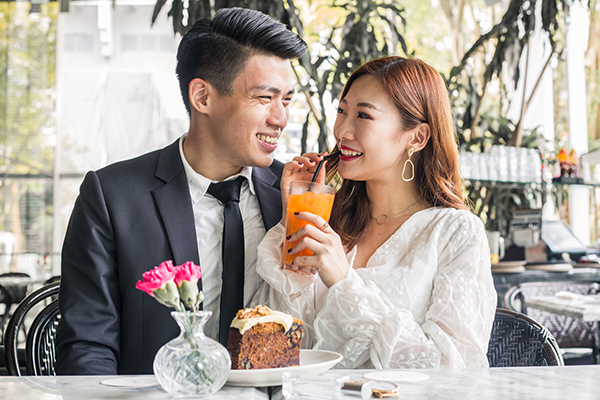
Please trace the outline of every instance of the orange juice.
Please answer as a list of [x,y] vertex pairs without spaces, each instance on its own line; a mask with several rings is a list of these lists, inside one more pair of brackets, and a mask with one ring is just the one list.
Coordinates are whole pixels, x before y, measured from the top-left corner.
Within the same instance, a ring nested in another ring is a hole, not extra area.
[[[307,211],[320,216],[327,222],[329,219],[334,199],[334,189],[328,186],[315,183],[305,182],[293,182],[290,186],[290,194],[288,200],[286,219],[286,236],[290,235],[310,223],[306,221],[298,219],[294,214],[296,212],[303,212]],[[287,250],[292,247],[298,242],[289,242],[284,239],[283,254],[283,268],[295,270],[300,273],[315,273],[314,267],[310,266],[291,266],[293,260],[298,256],[309,256],[314,255],[312,251],[306,249],[294,255],[290,255]]]

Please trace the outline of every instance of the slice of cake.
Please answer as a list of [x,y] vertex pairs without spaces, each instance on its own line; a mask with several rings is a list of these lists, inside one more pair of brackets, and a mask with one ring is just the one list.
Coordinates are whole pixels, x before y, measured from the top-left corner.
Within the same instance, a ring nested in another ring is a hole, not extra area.
[[238,311],[230,326],[227,348],[230,354],[232,362],[232,369],[254,369],[277,368],[293,366],[298,366],[299,362],[303,325],[302,321],[285,313],[271,310],[265,306],[257,306],[253,309],[249,308]]

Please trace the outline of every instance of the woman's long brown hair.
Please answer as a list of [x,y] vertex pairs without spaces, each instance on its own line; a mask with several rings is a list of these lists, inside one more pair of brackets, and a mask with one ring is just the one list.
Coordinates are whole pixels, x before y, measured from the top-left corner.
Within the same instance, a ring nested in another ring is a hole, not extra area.
[[[438,72],[423,61],[416,58],[408,59],[396,56],[389,56],[370,61],[362,65],[354,71],[346,83],[340,100],[345,97],[354,81],[364,75],[371,75],[380,81],[399,111],[404,131],[410,130],[424,122],[429,125],[431,136],[425,148],[413,155],[412,160],[415,165],[415,180],[421,198],[434,207],[449,207],[457,209],[468,209],[463,200],[463,184],[459,174],[458,153],[454,132],[449,99],[446,87]],[[353,248],[359,241],[371,223],[371,208],[364,181],[342,180],[342,186],[336,194],[330,220],[330,224],[340,236],[347,251]],[[327,170],[327,180],[330,181],[336,176],[339,159],[328,161]],[[337,144],[333,151],[338,151]]]

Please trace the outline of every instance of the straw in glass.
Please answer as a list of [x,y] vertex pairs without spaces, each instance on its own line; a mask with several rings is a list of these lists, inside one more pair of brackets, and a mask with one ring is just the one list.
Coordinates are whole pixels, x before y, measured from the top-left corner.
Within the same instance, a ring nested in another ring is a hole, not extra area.
[[312,179],[311,182],[316,182],[316,180],[319,174],[321,168],[324,162],[331,158],[340,154],[341,152],[339,151],[337,151],[333,153],[324,157],[323,158],[319,163],[314,174]]

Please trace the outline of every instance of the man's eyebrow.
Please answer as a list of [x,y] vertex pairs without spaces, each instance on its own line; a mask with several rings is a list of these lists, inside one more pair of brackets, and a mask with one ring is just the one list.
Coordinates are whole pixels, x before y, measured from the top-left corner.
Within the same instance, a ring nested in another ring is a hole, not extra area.
[[[259,86],[255,86],[254,89],[261,90],[265,90],[275,94],[277,94],[281,93],[281,90],[278,88],[265,85],[257,85]],[[288,91],[287,95],[291,95],[295,94],[295,90],[293,88],[289,91]]]

